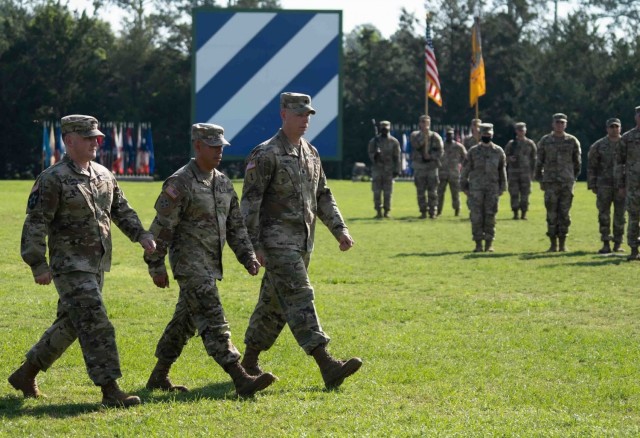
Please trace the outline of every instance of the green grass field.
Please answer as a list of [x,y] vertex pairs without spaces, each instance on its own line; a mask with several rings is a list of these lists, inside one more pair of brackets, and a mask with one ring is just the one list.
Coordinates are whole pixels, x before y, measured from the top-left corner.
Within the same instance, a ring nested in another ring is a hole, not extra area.
[[[0,421],[1,436],[446,436],[640,436],[640,292],[637,287],[640,264],[626,262],[623,255],[602,256],[595,253],[600,246],[594,196],[583,183],[577,184],[568,254],[549,254],[541,191],[535,187],[528,221],[512,221],[507,195],[501,198],[494,254],[474,254],[466,207],[461,218],[454,218],[448,198],[444,214],[437,220],[419,220],[413,183],[396,183],[391,220],[374,220],[370,184],[335,180],[330,183],[357,245],[343,254],[325,228],[319,226],[310,274],[316,293],[316,303],[324,330],[333,338],[329,349],[336,357],[362,356],[365,365],[336,392],[326,392],[314,361],[302,352],[287,329],[272,349],[261,356],[264,367],[281,378],[271,387],[250,400],[236,400],[230,378],[206,354],[199,338],[193,338],[170,373],[175,383],[188,385],[193,391],[175,396],[143,389],[154,362],[154,347],[173,311],[178,291],[175,281],[169,289],[156,289],[148,276],[140,248],[114,229],[114,265],[106,276],[105,301],[116,330],[123,371],[122,388],[140,395],[144,405],[126,410],[101,408],[100,391],[88,378],[77,342],[48,372],[39,376],[40,387],[49,398],[24,401],[5,379],[21,363],[24,354],[55,318],[57,294],[53,286],[37,286],[19,255],[20,236],[30,181],[0,181],[3,202],[0,208],[0,338]],[[225,255],[225,280],[218,284],[236,345],[243,351],[243,335],[258,294],[260,278],[247,275],[227,248]],[[147,227],[150,223],[160,183],[122,183],[122,188]]]

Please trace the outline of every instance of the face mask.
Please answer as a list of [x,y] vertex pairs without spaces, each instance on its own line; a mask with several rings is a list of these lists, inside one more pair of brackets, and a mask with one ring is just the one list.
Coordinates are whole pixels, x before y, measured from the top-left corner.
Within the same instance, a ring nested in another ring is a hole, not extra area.
[[451,142],[452,140],[452,135],[447,133],[446,136],[446,142]]
[[480,137],[483,143],[490,143],[493,137],[484,135]]
[[390,131],[386,128],[381,128],[380,130],[380,134],[383,136],[387,136],[389,132]]

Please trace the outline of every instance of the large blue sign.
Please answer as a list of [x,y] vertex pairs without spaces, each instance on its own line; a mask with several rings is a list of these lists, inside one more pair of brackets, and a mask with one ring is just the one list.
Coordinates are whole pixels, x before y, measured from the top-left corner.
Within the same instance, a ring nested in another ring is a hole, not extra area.
[[319,151],[323,159],[340,160],[342,155],[341,78],[341,56],[342,52],[341,11],[262,10],[242,11],[225,9],[195,8],[193,19],[193,94],[192,119],[194,123],[214,123],[225,127],[225,136],[233,145],[225,151],[225,156],[232,158],[244,158],[255,146],[271,137],[281,125],[279,113],[279,94],[286,91],[309,94],[317,112],[311,119],[310,126],[305,136]]

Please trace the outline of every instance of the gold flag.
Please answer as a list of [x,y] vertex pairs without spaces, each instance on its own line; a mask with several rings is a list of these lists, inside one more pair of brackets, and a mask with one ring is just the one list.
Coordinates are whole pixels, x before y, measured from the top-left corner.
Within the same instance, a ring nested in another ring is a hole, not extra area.
[[486,93],[486,87],[484,61],[482,55],[482,49],[479,17],[475,17],[474,24],[472,30],[472,53],[470,79],[470,106],[472,107],[477,104],[479,97]]

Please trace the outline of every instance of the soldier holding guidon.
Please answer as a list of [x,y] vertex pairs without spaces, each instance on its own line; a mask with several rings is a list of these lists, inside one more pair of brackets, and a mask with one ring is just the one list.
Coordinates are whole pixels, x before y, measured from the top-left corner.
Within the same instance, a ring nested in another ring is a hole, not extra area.
[[[414,172],[414,183],[416,187],[418,204],[422,219],[427,218],[427,209],[430,218],[432,219],[436,217],[438,213],[438,183],[439,185],[438,172],[441,158],[443,154],[443,143],[440,135],[430,130],[430,117],[426,115],[419,116],[419,130],[415,131],[410,134],[410,141],[412,149],[412,165]],[[425,198],[425,192],[429,193]]]

